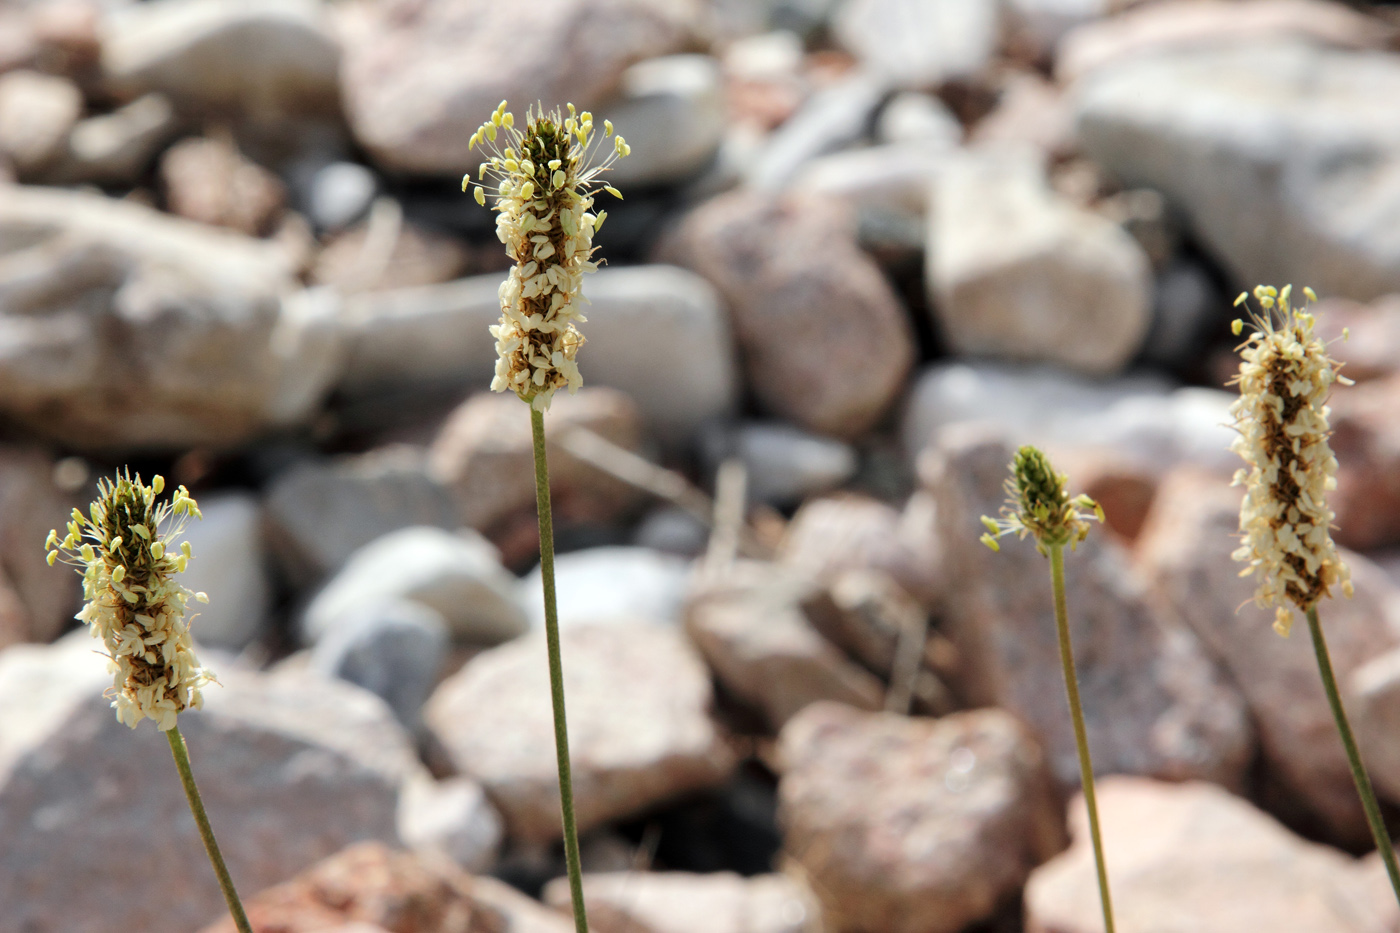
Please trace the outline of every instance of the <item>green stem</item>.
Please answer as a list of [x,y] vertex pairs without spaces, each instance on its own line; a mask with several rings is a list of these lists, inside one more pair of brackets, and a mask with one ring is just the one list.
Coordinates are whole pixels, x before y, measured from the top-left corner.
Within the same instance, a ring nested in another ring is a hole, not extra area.
[[185,742],[177,727],[173,727],[165,732],[178,769],[187,799],[208,856],[213,867],[238,933],[253,933],[251,927],[217,843],[193,775]]
[[1393,889],[1400,902],[1400,870],[1392,842],[1384,824],[1373,788],[1361,758],[1358,746],[1348,720],[1337,685],[1315,604],[1305,611],[1321,677],[1348,760],[1354,782],[1375,842],[1383,860]]
[[1112,906],[1099,823],[1092,764],[1077,681],[1077,677],[1069,628],[1065,593],[1062,545],[1048,547],[1049,553],[1059,646],[1065,684],[1075,735],[1081,773],[1082,787],[1095,859],[1106,933],[1115,933]]
[[547,646],[566,861],[575,923],[577,933],[589,933],[583,897],[579,846],[573,799],[555,585],[552,517],[543,415],[532,406],[531,410],[540,548]]

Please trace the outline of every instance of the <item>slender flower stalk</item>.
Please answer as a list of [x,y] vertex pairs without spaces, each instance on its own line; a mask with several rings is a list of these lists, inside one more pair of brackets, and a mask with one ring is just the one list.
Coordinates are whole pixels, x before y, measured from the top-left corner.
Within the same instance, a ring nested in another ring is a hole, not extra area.
[[[489,157],[479,168],[480,181],[494,181],[494,192],[472,182],[470,173],[463,179],[463,192],[471,190],[479,205],[493,199],[498,236],[515,264],[499,291],[502,313],[499,323],[489,328],[499,352],[492,391],[512,391],[530,405],[548,658],[566,862],[577,933],[587,933],[569,753],[555,583],[552,517],[543,417],[557,388],[576,392],[583,382],[575,357],[584,340],[576,325],[587,320],[580,312],[582,275],[597,270],[592,239],[606,218],[606,211],[593,212],[593,193],[598,187],[619,198],[617,190],[598,181],[599,175],[631,150],[607,120],[601,137],[594,132],[593,116],[567,105],[567,113],[531,108],[521,129],[503,101],[471,138],[470,147],[481,145]],[[600,141],[614,137],[609,148]]]
[[980,540],[995,552],[1000,549],[997,539],[1008,534],[1034,537],[1038,551],[1049,559],[1060,659],[1076,744],[1106,933],[1116,931],[1096,800],[1094,777],[1069,628],[1064,579],[1063,552],[1066,543],[1073,549],[1088,536],[1090,520],[1104,521],[1103,509],[1086,494],[1070,498],[1066,491],[1066,476],[1056,473],[1044,454],[1032,446],[1020,447],[1010,465],[1011,476],[1006,482],[1008,500],[999,520],[984,515],[982,521],[988,530]]
[[[1326,493],[1336,486],[1337,461],[1330,448],[1327,398],[1334,383],[1350,384],[1314,332],[1314,316],[1306,310],[1317,297],[1310,288],[1303,289],[1309,304],[1300,310],[1291,306],[1291,287],[1260,286],[1253,292],[1261,310],[1249,314],[1250,335],[1240,346],[1242,362],[1236,379],[1242,393],[1231,409],[1239,435],[1230,446],[1248,465],[1235,474],[1234,483],[1246,487],[1240,518],[1241,545],[1232,557],[1247,564],[1240,576],[1258,574],[1255,604],[1275,610],[1274,631],[1287,638],[1296,607],[1307,619],[1319,671],[1367,820],[1397,897],[1400,902],[1400,868],[1340,696],[1317,609],[1318,603],[1337,585],[1347,597],[1353,593],[1350,575],[1329,534],[1335,514],[1326,504]],[[1247,322],[1236,320],[1233,332],[1241,335]],[[1248,296],[1242,293],[1235,305],[1247,304]]]
[[195,658],[185,609],[189,598],[207,603],[204,593],[192,593],[175,579],[192,556],[188,541],[174,547],[189,516],[201,517],[197,503],[181,485],[169,501],[156,502],[165,485],[162,477],[155,476],[150,487],[125,472],[98,482],[98,494],[87,515],[75,508],[62,539],[52,530],[45,543],[49,565],[61,560],[82,569],[86,602],[78,616],[104,644],[114,682],[108,691],[118,719],[133,729],[144,719],[152,719],[167,736],[195,821],[239,933],[251,933],[251,928],[222,857],[193,778],[187,749],[176,724],[179,712],[202,705],[201,688],[215,679]]

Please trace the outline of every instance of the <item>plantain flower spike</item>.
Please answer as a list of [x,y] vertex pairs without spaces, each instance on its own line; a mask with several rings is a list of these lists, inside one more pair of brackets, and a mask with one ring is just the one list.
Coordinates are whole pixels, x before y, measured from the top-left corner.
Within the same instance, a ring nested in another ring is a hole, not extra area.
[[[1330,448],[1327,399],[1333,383],[1352,384],[1337,372],[1341,364],[1329,357],[1325,344],[1314,335],[1314,316],[1306,310],[1317,297],[1309,287],[1303,290],[1309,304],[1298,310],[1291,305],[1291,287],[1260,286],[1253,291],[1261,311],[1249,313],[1250,336],[1239,346],[1242,358],[1239,373],[1230,383],[1240,385],[1240,398],[1230,407],[1238,434],[1231,447],[1248,465],[1235,473],[1234,484],[1246,487],[1239,524],[1243,544],[1232,554],[1235,560],[1249,563],[1240,576],[1258,575],[1255,603],[1262,608],[1276,607],[1274,629],[1286,638],[1294,618],[1289,603],[1305,612],[1338,585],[1348,597],[1353,591],[1348,568],[1341,560],[1329,533],[1334,514],[1326,504],[1326,492],[1336,487],[1337,462]],[[1237,319],[1232,326],[1236,335],[1242,334],[1247,322]],[[1242,293],[1234,304],[1248,307],[1246,294]]]
[[119,720],[133,728],[146,717],[155,721],[162,732],[175,727],[178,712],[202,706],[201,687],[215,680],[195,659],[185,613],[188,598],[208,602],[204,593],[192,593],[174,579],[191,557],[188,541],[175,546],[189,516],[202,517],[196,502],[181,485],[170,500],[157,503],[156,497],[164,490],[164,479],[157,475],[150,486],[126,472],[98,482],[98,494],[87,515],[75,508],[63,539],[51,530],[45,543],[51,567],[59,558],[82,569],[86,603],[77,615],[104,644],[113,676],[112,705]]
[[565,387],[572,394],[583,384],[575,357],[584,340],[576,325],[587,320],[580,312],[582,275],[597,270],[591,239],[606,219],[606,211],[593,212],[593,193],[599,188],[620,199],[616,189],[597,180],[617,159],[630,154],[630,148],[607,120],[602,135],[595,132],[592,114],[567,105],[567,116],[557,109],[547,113],[538,105],[529,109],[521,129],[504,101],[470,139],[470,147],[481,146],[489,158],[480,165],[477,184],[468,172],[462,186],[483,206],[491,198],[497,215],[497,234],[515,264],[499,291],[502,314],[499,323],[490,327],[499,354],[492,391],[511,390],[538,410],[547,410],[555,390]]
[[1028,535],[1035,537],[1037,550],[1048,556],[1048,548],[1069,545],[1073,549],[1088,536],[1090,519],[1104,522],[1103,508],[1087,495],[1069,497],[1066,490],[1066,475],[1056,473],[1045,454],[1033,446],[1021,446],[1009,466],[1012,475],[1005,482],[1008,499],[998,520],[984,515],[981,520],[988,532],[979,539],[995,552],[1001,549],[996,539],[1012,533],[1023,539]]

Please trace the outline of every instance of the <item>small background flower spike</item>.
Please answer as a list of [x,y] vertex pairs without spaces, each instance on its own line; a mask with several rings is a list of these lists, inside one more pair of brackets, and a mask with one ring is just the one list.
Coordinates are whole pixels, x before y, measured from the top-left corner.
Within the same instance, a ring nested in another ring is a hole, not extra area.
[[501,321],[490,328],[499,355],[491,390],[512,391],[530,405],[532,428],[546,634],[566,860],[576,932],[588,933],[573,799],[555,585],[552,517],[543,415],[558,388],[576,392],[583,382],[575,357],[585,339],[576,326],[587,319],[580,313],[582,276],[597,269],[592,238],[606,220],[606,211],[593,212],[593,193],[599,188],[620,199],[618,190],[597,180],[616,160],[629,154],[631,149],[606,120],[599,135],[590,112],[579,113],[571,103],[547,113],[538,105],[527,110],[524,126],[518,126],[504,100],[473,135],[469,147],[481,146],[488,157],[480,166],[476,185],[468,172],[462,190],[497,211],[497,234],[515,264],[499,290]]
[[[1258,575],[1255,602],[1262,608],[1275,607],[1274,629],[1285,638],[1289,634],[1295,606],[1307,620],[1319,671],[1362,805],[1398,901],[1400,897],[1400,868],[1338,689],[1317,607],[1335,586],[1352,596],[1352,583],[1329,532],[1335,514],[1326,504],[1326,493],[1336,487],[1337,461],[1330,448],[1327,399],[1334,384],[1350,384],[1314,332],[1314,317],[1307,309],[1317,299],[1310,287],[1303,290],[1308,303],[1302,310],[1292,306],[1292,285],[1280,289],[1261,285],[1253,291],[1260,310],[1249,312],[1250,334],[1239,347],[1242,359],[1239,374],[1230,384],[1240,386],[1240,397],[1231,407],[1238,435],[1231,447],[1248,465],[1235,474],[1234,483],[1246,487],[1240,515],[1241,544],[1232,557],[1247,564],[1241,575]],[[1247,325],[1244,319],[1234,321],[1234,334],[1242,334]],[[1249,295],[1242,293],[1234,304],[1247,306]]]
[[149,486],[126,471],[98,482],[98,494],[87,515],[75,508],[62,539],[52,530],[45,543],[51,567],[60,559],[81,568],[86,602],[78,616],[105,645],[114,684],[108,689],[119,720],[134,729],[145,719],[152,719],[168,739],[193,816],[239,933],[251,933],[251,927],[220,852],[194,779],[187,748],[176,724],[179,712],[202,706],[201,688],[215,679],[195,659],[186,611],[189,598],[207,602],[205,594],[191,592],[175,579],[192,557],[189,542],[177,543],[189,516],[202,517],[196,502],[181,485],[169,501],[157,500],[164,489],[164,479],[157,475]]
[[1092,765],[1069,629],[1063,567],[1063,549],[1068,544],[1072,550],[1089,535],[1089,520],[1104,522],[1103,509],[1086,494],[1071,498],[1066,491],[1067,476],[1057,473],[1043,452],[1032,446],[1020,446],[1010,465],[1011,476],[1004,484],[1009,497],[998,518],[981,517],[987,531],[980,540],[994,551],[1000,551],[999,538],[1011,534],[1034,537],[1037,550],[1049,559],[1062,670],[1077,747],[1082,785],[1096,865],[1100,897],[1106,933],[1115,933],[1115,924],[1099,822]]

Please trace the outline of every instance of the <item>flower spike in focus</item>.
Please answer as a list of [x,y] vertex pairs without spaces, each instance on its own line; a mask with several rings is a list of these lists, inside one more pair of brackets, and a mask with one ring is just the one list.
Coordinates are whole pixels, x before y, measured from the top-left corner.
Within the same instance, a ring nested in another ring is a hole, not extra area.
[[574,392],[583,384],[575,356],[584,339],[575,325],[586,320],[580,312],[582,275],[597,270],[592,239],[606,218],[606,211],[593,212],[594,194],[599,187],[620,199],[621,194],[598,179],[616,160],[629,154],[631,149],[606,120],[602,134],[595,132],[592,114],[568,104],[566,112],[530,107],[520,128],[503,101],[471,138],[470,147],[481,146],[487,157],[474,184],[468,172],[462,188],[498,212],[497,234],[515,264],[499,291],[502,313],[500,322],[490,328],[499,355],[492,390],[511,390],[538,410],[546,410],[557,388]]
[[1048,548],[1069,545],[1074,548],[1088,536],[1090,519],[1104,522],[1103,509],[1086,494],[1070,498],[1066,491],[1066,475],[1056,473],[1045,454],[1029,445],[1020,447],[1010,465],[1011,475],[1005,482],[1008,499],[998,520],[984,515],[981,520],[987,531],[980,540],[994,551],[999,551],[998,538],[1014,533],[1022,539],[1031,534],[1036,540],[1037,551],[1048,555]]
[[[1329,533],[1334,513],[1326,504],[1326,493],[1336,487],[1337,462],[1330,449],[1327,398],[1334,383],[1350,384],[1314,332],[1314,317],[1307,309],[1317,298],[1311,289],[1303,289],[1309,304],[1300,309],[1291,306],[1291,285],[1281,289],[1261,285],[1253,291],[1260,310],[1249,312],[1250,334],[1240,346],[1242,364],[1231,385],[1239,385],[1241,395],[1230,409],[1239,435],[1230,446],[1247,464],[1235,473],[1234,484],[1246,487],[1239,524],[1242,543],[1232,557],[1248,564],[1240,575],[1259,574],[1254,603],[1263,608],[1276,607],[1274,630],[1286,637],[1293,618],[1289,603],[1305,612],[1337,586],[1352,596],[1349,570],[1341,560]],[[1236,320],[1232,328],[1238,336],[1246,329],[1246,321]],[[1247,295],[1241,293],[1235,305],[1247,304]]]
[[126,472],[98,482],[98,494],[87,515],[75,508],[63,539],[51,530],[45,543],[50,565],[61,559],[82,569],[86,604],[77,615],[104,644],[114,678],[111,692],[118,719],[133,728],[145,717],[156,721],[161,732],[175,728],[177,713],[202,705],[201,687],[215,680],[195,659],[185,612],[188,598],[208,602],[203,593],[192,593],[174,579],[192,556],[188,542],[175,546],[189,516],[202,516],[195,501],[181,485],[169,501],[156,502],[165,482],[157,475],[150,486]]

